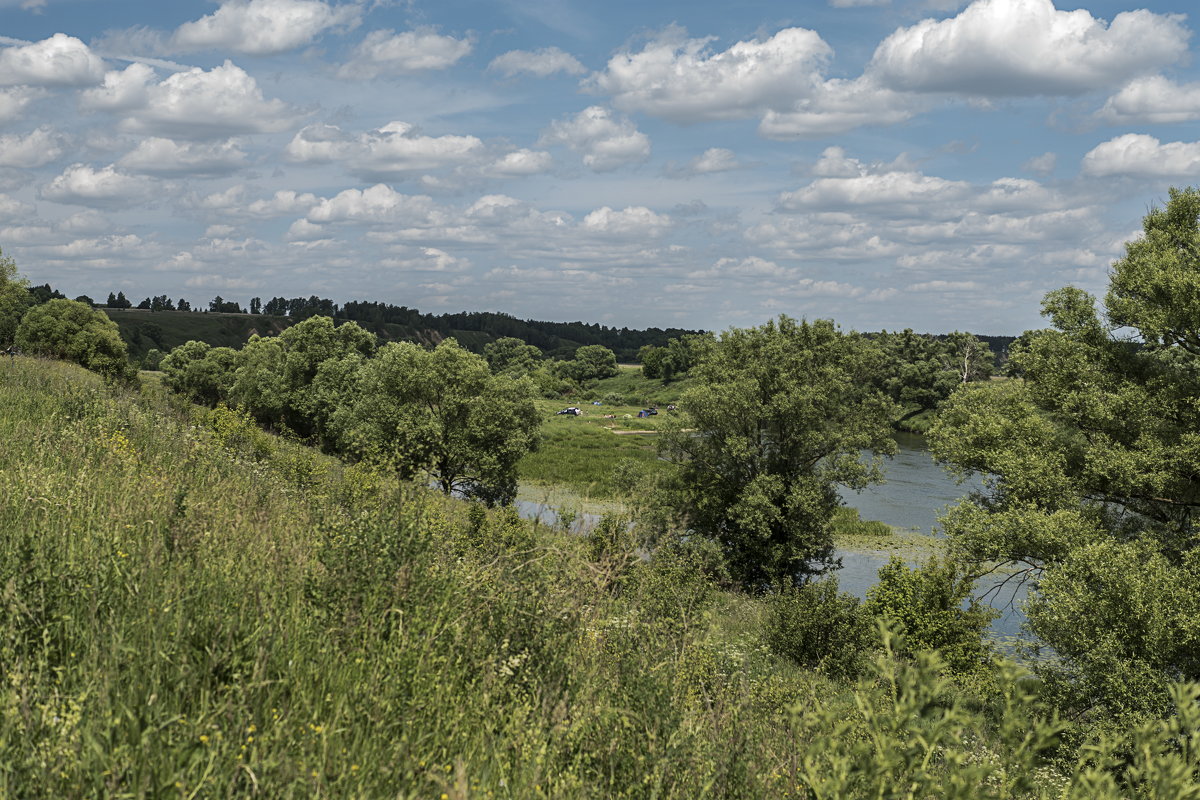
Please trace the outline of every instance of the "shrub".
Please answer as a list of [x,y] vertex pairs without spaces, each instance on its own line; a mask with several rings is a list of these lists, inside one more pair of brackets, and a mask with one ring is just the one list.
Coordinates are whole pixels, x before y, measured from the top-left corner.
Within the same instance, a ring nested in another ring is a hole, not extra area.
[[832,576],[791,588],[784,588],[769,598],[769,611],[765,626],[766,644],[771,651],[802,666],[818,669],[834,677],[849,678],[857,676],[864,668],[866,655],[871,648],[873,631],[870,619],[863,611],[857,598],[838,591],[838,581]]
[[65,299],[56,299],[30,309],[22,318],[15,335],[16,345],[27,353],[73,361],[108,378],[132,379],[134,372],[128,361],[127,350],[116,325],[104,313],[79,302]]
[[895,557],[879,571],[879,582],[869,589],[866,610],[872,615],[885,618],[897,624],[904,635],[905,645],[910,654],[920,650],[939,650],[951,672],[963,674],[975,671],[989,660],[990,649],[982,636],[998,612],[983,606],[972,596],[973,580],[961,574],[957,565],[950,561],[933,557],[919,568],[911,568]]

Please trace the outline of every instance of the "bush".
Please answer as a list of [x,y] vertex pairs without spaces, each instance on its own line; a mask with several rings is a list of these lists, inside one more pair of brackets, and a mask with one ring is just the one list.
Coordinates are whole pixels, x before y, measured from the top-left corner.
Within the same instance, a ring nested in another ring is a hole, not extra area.
[[961,674],[973,673],[990,660],[990,648],[982,637],[998,611],[983,606],[972,596],[973,580],[961,574],[953,562],[933,557],[919,568],[911,568],[894,556],[888,564],[879,570],[879,582],[870,588],[865,608],[870,614],[890,620],[897,624],[904,635],[905,645],[910,654],[922,650],[940,650],[950,672]]
[[863,671],[873,638],[873,628],[858,599],[848,594],[839,592],[837,579],[831,576],[818,581],[811,581],[794,588],[784,588],[770,598],[768,617],[764,627],[767,647],[776,654],[787,658],[802,666],[820,670],[834,677],[853,678]]
[[31,309],[24,314],[16,331],[16,344],[22,350],[32,354],[73,361],[108,378],[131,379],[135,374],[128,360],[127,350],[116,325],[104,313],[79,302],[65,299],[55,299]]

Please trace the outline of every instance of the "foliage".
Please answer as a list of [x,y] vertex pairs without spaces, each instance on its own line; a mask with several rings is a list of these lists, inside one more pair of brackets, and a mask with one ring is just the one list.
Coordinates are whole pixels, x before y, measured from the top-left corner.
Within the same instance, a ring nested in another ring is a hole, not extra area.
[[984,638],[991,621],[998,613],[980,604],[972,595],[974,582],[951,561],[933,557],[918,568],[910,568],[901,559],[894,557],[879,571],[878,580],[867,592],[866,612],[872,616],[885,619],[903,634],[903,652],[912,655],[921,650],[938,650],[952,673],[965,674],[979,671],[989,663],[991,652]]
[[880,387],[893,399],[902,404],[915,406],[917,412],[937,408],[958,386],[989,378],[994,368],[994,359],[988,345],[969,333],[955,332],[941,337],[915,333],[909,329],[896,333],[883,332],[873,337],[884,347],[887,357],[879,376]]
[[[1064,705],[1074,712],[1099,708],[1136,715],[1160,713],[1170,705],[1167,681],[1200,678],[1200,662],[1195,658],[1200,612],[1194,601],[1198,558],[1195,515],[1200,504],[1200,317],[1200,192],[1172,190],[1169,205],[1145,216],[1143,238],[1128,244],[1125,257],[1114,264],[1103,318],[1097,314],[1094,298],[1074,287],[1048,293],[1042,306],[1055,328],[1026,334],[1011,356],[1025,380],[958,392],[947,403],[930,439],[938,457],[961,468],[991,474],[988,492],[952,511],[943,524],[959,556],[976,565],[993,560],[1018,565],[1038,581],[1029,610],[1030,628],[1059,655],[1040,669],[1058,688]],[[1140,346],[1117,336],[1122,328],[1131,329],[1142,339]]]
[[0,251],[0,347],[9,347],[13,342],[22,316],[33,302],[27,290],[29,282],[19,276],[15,262],[11,257],[3,256]]
[[23,316],[15,334],[15,342],[23,352],[73,361],[108,378],[131,379],[133,372],[128,360],[126,348],[118,333],[116,325],[102,312],[80,302],[63,299],[55,299],[30,309]]
[[711,334],[694,334],[668,340],[664,346],[658,347],[648,345],[640,349],[638,355],[644,377],[660,379],[667,382],[686,374],[701,361],[713,344],[714,338]]
[[679,466],[678,501],[693,530],[720,543],[735,578],[747,589],[760,590],[776,584],[802,582],[807,575],[823,572],[834,564],[830,521],[839,503],[836,485],[860,488],[881,478],[878,460],[861,460],[861,450],[890,455],[896,447],[888,433],[895,406],[870,384],[883,355],[877,346],[859,335],[842,333],[829,321],[799,322],[783,317],[760,328],[728,331],[719,338],[708,358],[695,369],[697,384],[681,398],[686,412],[663,436],[661,453]]
[[836,678],[854,678],[864,669],[874,642],[874,629],[871,619],[854,596],[839,592],[836,577],[828,576],[796,587],[789,586],[770,596],[768,602],[769,611],[764,630],[765,642],[772,652],[807,668],[820,670]]
[[484,356],[493,373],[507,373],[519,376],[531,373],[542,359],[542,350],[514,337],[502,337],[484,346]]
[[[325,429],[330,415],[341,399],[315,387],[318,373],[326,362],[349,358],[351,369],[377,349],[377,338],[354,323],[346,323],[335,327],[334,321],[328,317],[315,316],[289,327],[273,338],[252,337],[240,353],[238,368],[227,395],[231,402],[247,409],[261,421],[277,424],[306,437]],[[331,388],[327,382],[322,389]]]
[[554,366],[558,374],[578,383],[615,376],[618,372],[616,355],[609,349],[601,345],[588,345],[577,349],[573,360],[556,362]]
[[232,386],[241,360],[238,351],[225,347],[212,347],[203,342],[190,341],[172,350],[160,363],[160,368],[165,374],[164,382],[167,387],[193,401],[213,406],[227,397]]
[[329,423],[334,439],[344,451],[363,457],[387,459],[406,480],[426,474],[447,494],[455,492],[491,503],[508,503],[515,497],[517,461],[536,446],[539,416],[531,398],[532,387],[526,382],[491,373],[483,359],[460,348],[453,340],[446,340],[431,352],[411,343],[389,343],[357,370],[351,394],[332,414]]

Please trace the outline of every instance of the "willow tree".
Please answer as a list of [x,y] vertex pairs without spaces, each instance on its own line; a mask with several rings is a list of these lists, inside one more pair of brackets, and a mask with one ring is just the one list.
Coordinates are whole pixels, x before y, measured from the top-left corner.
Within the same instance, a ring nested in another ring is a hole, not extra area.
[[447,339],[431,351],[409,342],[389,343],[343,378],[346,393],[329,420],[330,433],[341,451],[387,463],[405,479],[430,480],[447,494],[455,493],[493,504],[506,504],[516,498],[518,460],[537,446],[540,418],[532,399],[533,387],[528,381],[492,374],[485,359],[461,348],[453,339]]
[[1171,190],[1169,203],[1144,217],[1144,236],[1127,244],[1125,255],[1113,265],[1108,292],[1099,311],[1093,296],[1073,287],[1048,293],[1042,308],[1054,327],[1026,334],[1012,355],[1025,380],[969,388],[952,395],[931,435],[935,454],[960,468],[992,474],[986,491],[953,510],[943,522],[958,556],[980,566],[999,561],[1019,568],[1019,575],[1035,580],[1028,611],[1031,630],[1059,656],[1042,670],[1067,703],[1077,712],[1102,706],[1115,713],[1156,713],[1171,708],[1168,685],[1174,679],[1200,679],[1200,451],[1200,192]]
[[889,427],[897,408],[874,385],[884,355],[876,344],[856,334],[840,332],[831,321],[799,322],[784,316],[759,328],[733,329],[721,335],[692,373],[695,384],[680,400],[686,413],[662,438],[661,453],[679,466],[675,497],[693,532],[719,543],[734,578],[751,591],[783,583],[799,583],[836,565],[830,519],[839,504],[838,485],[859,489],[881,479],[879,460],[859,457],[864,450],[880,455],[896,451]]

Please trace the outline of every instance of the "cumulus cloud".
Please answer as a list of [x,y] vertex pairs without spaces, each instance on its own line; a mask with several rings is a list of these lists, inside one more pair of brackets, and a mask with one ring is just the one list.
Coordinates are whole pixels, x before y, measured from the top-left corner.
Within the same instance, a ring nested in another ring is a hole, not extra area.
[[911,210],[914,204],[926,204],[932,201],[953,202],[965,197],[970,191],[970,185],[965,182],[949,180],[916,172],[904,171],[835,178],[819,178],[800,190],[783,193],[779,199],[779,208],[784,211],[823,210],[872,206],[891,209],[896,212]]
[[187,142],[181,143],[166,138],[152,137],[140,141],[134,150],[120,159],[116,166],[133,173],[169,176],[214,176],[231,174],[246,164],[246,155],[233,140],[210,143]]
[[214,13],[184,24],[177,29],[172,38],[173,48],[184,50],[222,49],[255,55],[277,54],[309,44],[322,33],[332,28],[356,26],[363,10],[359,4],[335,6],[316,0],[226,0]]
[[1082,167],[1084,174],[1101,177],[1123,175],[1141,177],[1175,178],[1179,176],[1200,174],[1200,142],[1177,142],[1161,143],[1157,138],[1143,134],[1126,134],[1107,141],[1094,148],[1083,157]]
[[1046,175],[1053,172],[1057,164],[1057,155],[1053,152],[1047,152],[1032,158],[1023,163],[1022,169],[1028,172],[1032,172],[1037,174]]
[[50,37],[37,42],[0,49],[0,85],[16,85],[58,87],[75,87],[96,84],[102,80],[105,69],[102,59],[94,53],[80,40],[62,33],[57,33]]
[[385,184],[377,184],[365,190],[347,189],[331,198],[322,198],[307,212],[306,220],[311,223],[359,222],[376,223],[432,224],[438,216],[437,206],[430,197],[423,195],[408,195],[397,192]]
[[526,74],[538,77],[546,77],[561,72],[571,75],[582,75],[587,71],[581,62],[573,56],[557,47],[549,47],[533,51],[519,50],[508,51],[492,60],[488,67],[489,71],[498,72],[508,77],[512,77],[519,74]]
[[356,48],[350,60],[339,69],[338,74],[341,78],[360,79],[373,79],[381,76],[406,74],[449,68],[471,52],[473,46],[471,41],[438,34],[429,28],[397,33],[391,30],[377,30],[370,32]]
[[630,207],[617,211],[605,206],[588,213],[582,221],[582,227],[590,232],[619,236],[656,236],[666,232],[673,224],[669,215],[659,214],[643,206]]
[[395,256],[381,260],[380,265],[391,270],[425,272],[449,272],[458,273],[466,271],[472,266],[468,259],[454,256],[441,249],[432,247],[410,248],[405,247]]
[[553,157],[545,151],[535,151],[527,149],[519,149],[504,155],[493,162],[485,169],[485,173],[497,177],[516,177],[540,174],[548,171],[553,166]]
[[7,123],[22,118],[25,108],[36,95],[36,91],[23,87],[7,89],[0,89],[0,123]]
[[84,91],[80,96],[80,107],[86,110],[101,111],[124,111],[145,106],[150,101],[149,88],[156,78],[154,70],[145,64],[134,62],[123,70],[111,70],[105,73],[102,85]]
[[892,33],[878,47],[866,71],[888,89],[921,92],[943,92],[982,96],[1073,95],[1112,86],[1178,61],[1186,55],[1188,34],[1181,15],[1162,15],[1143,10],[1119,13],[1108,25],[1085,10],[1065,11],[1056,9],[1051,0],[977,0],[955,17],[938,21],[930,18]]
[[870,75],[854,79],[833,79],[814,85],[809,95],[798,99],[787,109],[767,109],[760,123],[758,132],[767,138],[778,139],[814,138],[846,132],[862,126],[886,126],[900,123],[927,109],[931,104],[928,99],[892,90],[877,84]]
[[407,123],[394,121],[376,130],[351,135],[334,126],[320,124],[308,126],[297,133],[284,151],[287,159],[300,163],[344,162],[348,171],[371,180],[405,177],[414,173],[477,161],[486,154],[481,140],[473,136],[446,135],[435,137],[422,135],[415,127]]
[[1159,74],[1135,79],[1109,98],[1096,115],[1099,119],[1113,124],[1130,123],[1148,123],[1155,124],[1184,122],[1200,119],[1200,82],[1179,85]]
[[647,43],[640,52],[622,52],[612,56],[605,70],[590,77],[586,83],[591,90],[610,95],[614,106],[624,111],[640,111],[684,123],[755,116],[770,108],[789,108],[797,98],[807,95],[822,81],[818,74],[832,56],[832,50],[816,32],[801,28],[786,28],[763,40],[740,41],[717,53],[709,47],[714,38],[688,38],[685,30],[672,26]]
[[146,72],[131,67],[113,78],[111,88],[106,77],[105,87],[83,99],[89,108],[123,110],[126,114],[120,125],[123,130],[178,139],[224,139],[232,136],[280,131],[292,125],[299,115],[294,109],[279,99],[267,100],[253,77],[227,59],[223,65],[207,70],[196,68],[172,74],[160,83],[147,84]]
[[120,207],[134,205],[150,199],[155,185],[147,179],[124,174],[111,165],[98,170],[84,164],[73,164],[40,189],[40,196],[44,199],[61,203],[98,207]]
[[243,210],[249,215],[258,218],[269,218],[288,214],[303,213],[317,203],[317,197],[311,193],[301,193],[291,190],[278,190],[271,198],[254,200]]
[[25,136],[13,134],[0,136],[0,167],[13,167],[30,169],[43,166],[59,158],[64,153],[64,136],[43,125]]
[[584,164],[597,172],[610,171],[625,165],[646,160],[650,153],[650,139],[627,118],[615,116],[611,110],[600,106],[591,106],[573,116],[554,121],[541,137],[540,144],[547,145],[562,144],[583,155]]

